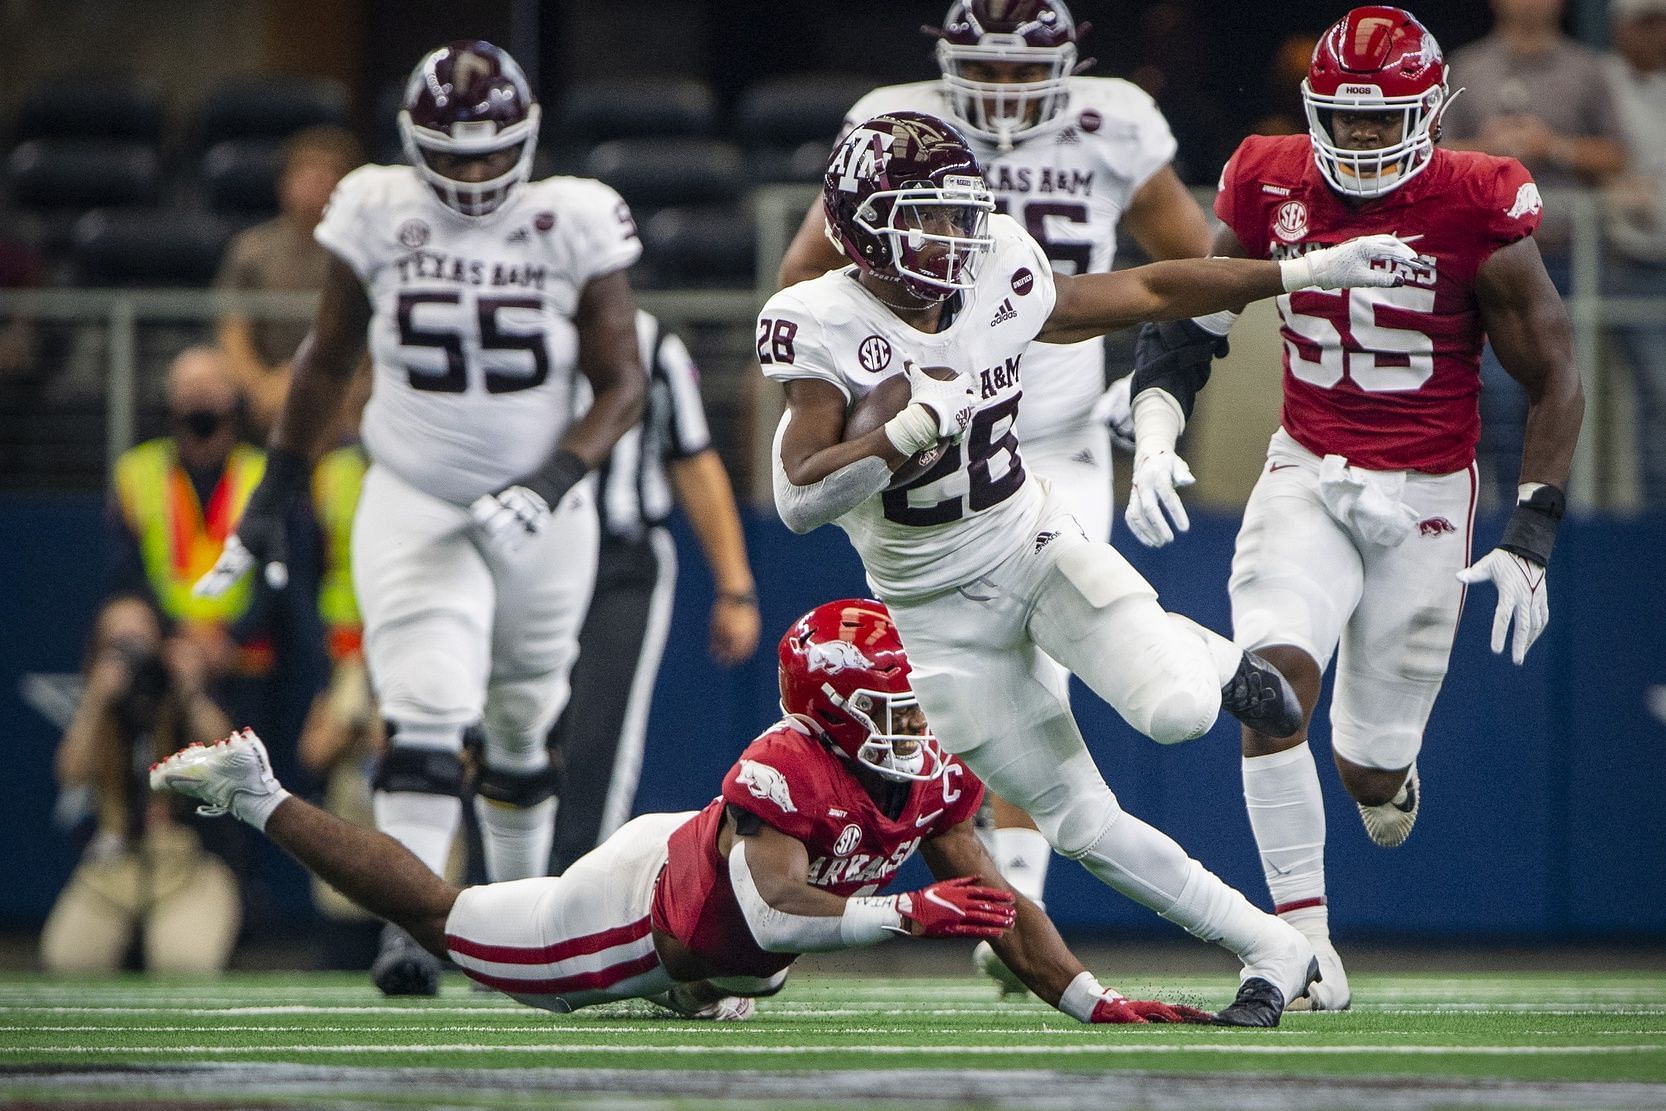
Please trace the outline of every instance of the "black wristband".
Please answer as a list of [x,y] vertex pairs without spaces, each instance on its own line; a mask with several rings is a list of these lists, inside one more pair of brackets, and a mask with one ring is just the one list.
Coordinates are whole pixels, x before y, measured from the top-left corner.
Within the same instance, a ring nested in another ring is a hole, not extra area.
[[1131,398],[1150,388],[1162,389],[1176,399],[1184,415],[1189,419],[1196,395],[1209,380],[1213,359],[1226,355],[1229,349],[1227,338],[1210,332],[1191,320],[1143,324],[1137,335]]
[[558,507],[561,500],[590,471],[590,466],[577,454],[569,449],[559,448],[552,454],[539,471],[522,480],[520,484],[538,494],[552,510]]
[[1555,543],[1557,527],[1565,512],[1565,496],[1560,489],[1549,485],[1540,485],[1526,500],[1518,502],[1497,547],[1546,567]]
[[267,450],[264,471],[261,480],[251,494],[248,509],[248,513],[269,513],[282,517],[294,502],[307,488],[311,469],[306,459],[299,453],[288,448],[272,447]]

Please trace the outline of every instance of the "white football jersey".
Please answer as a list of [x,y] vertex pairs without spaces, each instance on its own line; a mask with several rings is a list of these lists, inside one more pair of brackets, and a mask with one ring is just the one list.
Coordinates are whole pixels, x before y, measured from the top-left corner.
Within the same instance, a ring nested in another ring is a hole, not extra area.
[[[1000,209],[1017,219],[1042,247],[1055,270],[1062,274],[1103,273],[1114,268],[1117,224],[1139,189],[1176,155],[1176,142],[1163,116],[1149,96],[1130,82],[1115,78],[1075,77],[1069,79],[1069,99],[1056,125],[1020,141],[1007,153],[967,135]],[[1027,353],[1024,367],[1030,383],[1021,427],[1027,442],[1085,423],[1106,382],[1103,340],[1095,339],[1068,345],[1038,344]],[[845,119],[845,130],[884,112],[910,110],[956,121],[940,80],[877,88],[855,104]]]
[[1015,427],[1032,341],[1051,314],[1056,300],[1053,275],[1039,246],[1010,216],[994,215],[988,225],[995,247],[980,263],[974,288],[961,294],[958,312],[940,333],[924,333],[907,325],[858,283],[854,266],[834,271],[775,293],[759,314],[756,352],[764,374],[777,382],[810,377],[832,383],[853,405],[881,382],[903,372],[904,358],[924,367],[947,366],[970,373],[981,391],[978,404],[962,442],[947,449],[935,467],[905,487],[876,494],[838,520],[861,556],[873,588],[882,599],[932,594],[969,582],[999,563],[1017,546],[1032,543],[1043,500],[1037,484],[1026,479]]
[[497,211],[484,218],[466,218],[445,205],[409,166],[365,166],[340,181],[314,237],[356,271],[374,308],[368,340],[374,368],[372,395],[364,414],[361,433],[369,457],[418,488],[463,505],[539,468],[572,421],[578,340],[574,317],[583,288],[592,279],[631,265],[641,250],[629,209],[614,190],[594,180],[558,177],[519,185]]

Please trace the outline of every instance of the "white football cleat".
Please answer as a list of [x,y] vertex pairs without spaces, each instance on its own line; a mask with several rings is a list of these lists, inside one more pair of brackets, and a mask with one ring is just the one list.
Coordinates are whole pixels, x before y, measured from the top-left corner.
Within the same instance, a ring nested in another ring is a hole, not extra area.
[[207,816],[230,814],[262,830],[268,817],[289,794],[273,776],[269,756],[261,740],[247,727],[212,745],[191,744],[150,767],[150,785],[153,790],[169,789],[199,800],[198,813]]
[[1315,937],[1308,935],[1316,953],[1321,978],[1308,986],[1307,994],[1290,1002],[1287,1009],[1294,1011],[1345,1011],[1351,1007],[1351,993],[1346,973],[1338,954],[1328,937]]
[[987,977],[997,985],[1001,997],[1014,996],[1022,996],[1028,993],[1028,988],[995,952],[988,941],[979,941],[973,951],[973,963],[976,971]]
[[1421,799],[1421,789],[1417,768],[1414,762],[1400,791],[1389,802],[1373,806],[1357,805],[1368,836],[1376,844],[1383,847],[1398,847],[1408,838],[1416,821]]
[[650,1001],[689,1019],[721,1022],[750,1020],[756,1012],[756,1003],[752,998],[744,996],[729,996],[710,1003],[702,1002],[693,985],[679,983],[660,995],[650,997]]

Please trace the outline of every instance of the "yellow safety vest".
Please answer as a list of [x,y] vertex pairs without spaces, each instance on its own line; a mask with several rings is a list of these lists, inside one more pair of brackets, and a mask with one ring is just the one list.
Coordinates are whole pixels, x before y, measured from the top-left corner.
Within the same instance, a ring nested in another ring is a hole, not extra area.
[[314,511],[322,536],[324,558],[319,593],[319,613],[326,627],[331,658],[337,660],[357,655],[361,650],[362,622],[353,587],[350,560],[352,523],[368,462],[362,447],[351,444],[325,453],[314,470],[312,488]]
[[201,505],[189,476],[179,462],[175,446],[169,438],[158,438],[129,449],[119,457],[115,470],[116,495],[128,526],[138,539],[147,577],[164,614],[177,621],[228,624],[247,611],[253,593],[249,576],[218,598],[198,597],[191,592],[196,581],[213,566],[264,471],[265,453],[244,444],[234,447],[206,507]]

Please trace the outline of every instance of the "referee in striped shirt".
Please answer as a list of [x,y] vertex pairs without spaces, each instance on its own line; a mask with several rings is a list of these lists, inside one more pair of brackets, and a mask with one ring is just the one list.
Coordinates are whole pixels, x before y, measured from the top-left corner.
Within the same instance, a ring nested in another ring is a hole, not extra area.
[[571,676],[571,697],[550,735],[554,758],[562,773],[552,872],[557,875],[615,831],[631,815],[640,772],[650,702],[669,628],[677,569],[674,543],[665,524],[674,502],[683,508],[709,564],[716,591],[710,622],[710,652],[721,665],[734,666],[754,654],[761,629],[754,583],[730,480],[712,444],[699,392],[698,371],[684,343],[647,312],[637,312],[638,341],[650,382],[642,421],[619,440],[609,458],[598,469],[598,503],[602,528],[595,592],[579,638],[579,655]]

